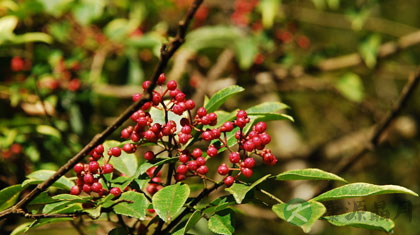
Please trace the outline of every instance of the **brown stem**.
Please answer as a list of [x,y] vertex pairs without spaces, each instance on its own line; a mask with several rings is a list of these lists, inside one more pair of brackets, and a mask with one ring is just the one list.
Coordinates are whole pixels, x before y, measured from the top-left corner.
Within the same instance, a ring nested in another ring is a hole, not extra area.
[[98,145],[102,143],[118,128],[127,120],[128,120],[133,113],[143,106],[146,102],[150,102],[152,97],[152,93],[156,85],[157,80],[160,74],[163,73],[170,59],[179,47],[184,43],[187,30],[190,23],[195,13],[203,1],[204,0],[195,0],[194,2],[188,11],[185,17],[179,24],[177,35],[169,44],[163,44],[161,51],[161,57],[159,62],[156,67],[151,79],[152,82],[144,97],[130,106],[116,119],[112,125],[107,128],[101,133],[97,135],[77,154],[58,170],[57,172],[35,188],[25,197],[20,200],[16,205],[0,213],[0,220],[9,215],[17,213],[18,209],[22,208],[42,192],[44,191],[61,177],[67,173],[72,167],[83,159]]

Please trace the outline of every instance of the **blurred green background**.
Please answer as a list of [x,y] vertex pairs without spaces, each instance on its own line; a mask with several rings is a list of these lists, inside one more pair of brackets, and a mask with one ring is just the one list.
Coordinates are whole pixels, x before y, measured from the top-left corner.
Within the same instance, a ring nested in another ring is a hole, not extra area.
[[[270,172],[280,172],[287,169],[310,167],[332,170],[340,159],[350,155],[363,146],[376,123],[383,118],[397,100],[402,88],[420,61],[420,21],[417,0],[365,0],[351,1],[329,0],[234,0],[230,1],[206,0],[197,13],[185,43],[176,54],[166,72],[167,78],[176,80],[197,103],[224,87],[235,84],[245,87],[247,91],[226,102],[224,109],[246,108],[264,101],[281,101],[291,106],[287,113],[294,117],[295,123],[284,121],[271,123],[268,128],[273,140],[270,146],[280,161]],[[0,0],[0,189],[23,181],[26,174],[39,169],[57,169],[86,144],[92,137],[110,124],[131,102],[131,95],[140,91],[141,83],[149,78],[157,61],[161,45],[175,34],[178,20],[183,16],[192,0],[131,1],[121,0]],[[417,88],[400,117],[395,120],[382,138],[380,146],[369,153],[342,176],[351,182],[364,182],[401,185],[419,193],[420,172],[419,145],[420,92]],[[304,234],[299,228],[278,219],[271,210],[253,205],[248,207],[237,207],[241,211],[236,218],[236,234]],[[417,198],[395,195],[370,197],[361,202],[370,210],[375,210],[375,204],[384,201],[392,219],[397,214],[398,206],[410,199],[412,205],[412,219],[404,212],[396,221],[395,234],[420,234],[420,229],[416,224],[420,216],[420,203]],[[317,183],[300,182],[278,183],[265,186],[276,195],[286,201],[295,197],[308,198],[314,191]],[[310,234],[381,234],[381,232],[335,227],[325,222],[319,222]],[[27,234],[55,234],[60,227],[60,233],[75,234],[69,223],[40,227]],[[0,223],[0,234],[7,234],[24,220],[17,220],[8,224]],[[109,225],[91,224],[91,234],[106,234]],[[195,229],[197,234],[212,234],[199,224]],[[352,212],[354,200],[344,202],[340,204]],[[265,174],[266,168],[258,166],[257,175]],[[119,138],[117,130],[113,137]]]

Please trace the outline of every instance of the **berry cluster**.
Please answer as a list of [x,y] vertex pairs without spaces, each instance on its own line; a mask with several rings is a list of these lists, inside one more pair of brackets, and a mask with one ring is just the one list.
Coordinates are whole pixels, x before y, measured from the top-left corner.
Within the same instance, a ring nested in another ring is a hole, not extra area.
[[249,25],[251,20],[250,17],[251,12],[255,9],[259,2],[259,0],[236,0],[234,4],[234,11],[231,17],[232,20],[235,24],[243,26]]
[[[234,120],[225,122],[221,125],[217,125],[218,118],[216,113],[207,111],[205,107],[199,107],[194,117],[191,112],[195,107],[194,101],[186,98],[186,94],[179,90],[175,81],[169,81],[164,87],[165,75],[161,74],[157,81],[157,86],[150,101],[143,104],[141,108],[132,114],[130,118],[136,124],[128,126],[121,131],[121,138],[128,140],[122,148],[115,146],[106,150],[110,157],[119,157],[123,151],[127,153],[134,153],[144,143],[156,143],[164,149],[158,152],[148,151],[144,153],[144,160],[154,163],[159,155],[166,152],[178,157],[178,162],[175,166],[175,172],[172,176],[177,181],[181,181],[187,178],[196,176],[206,179],[209,168],[206,164],[209,159],[218,156],[220,152],[228,150],[230,163],[223,163],[216,169],[219,174],[225,176],[224,183],[228,186],[232,185],[239,176],[251,177],[253,173],[253,168],[256,164],[255,156],[261,157],[263,162],[269,165],[273,165],[278,161],[270,151],[264,147],[272,140],[266,132],[267,126],[265,122],[258,122],[250,128],[244,128],[251,124],[247,112],[243,110],[238,111]],[[108,193],[98,181],[102,174],[112,173],[113,168],[108,159],[101,168],[97,161],[102,157],[105,150],[103,146],[99,145],[91,152],[88,164],[78,163],[74,169],[78,176],[77,185],[72,188],[71,194],[77,194],[94,192],[101,196]],[[157,167],[152,167],[146,173],[151,179],[145,190],[148,194],[152,195],[161,189],[164,185],[161,178],[161,172],[155,172]],[[156,123],[149,112],[153,108],[164,111],[165,121],[162,123]],[[236,140],[237,150],[232,150],[233,146],[228,145],[227,135],[235,136]],[[190,148],[193,142],[200,141],[208,144],[205,150],[198,148]],[[182,117],[178,124],[173,120],[169,120],[169,111]],[[118,188],[113,188],[109,192],[118,197],[122,191]],[[151,81],[145,81],[142,85],[145,93],[151,85]],[[132,101],[137,101],[142,98],[143,94],[135,94]],[[250,130],[248,134],[245,130]]]
[[153,195],[158,191],[163,188],[162,183],[161,174],[160,170],[159,172],[155,172],[157,167],[150,167],[146,172],[146,173],[151,179],[149,183],[148,183],[146,187],[146,191],[148,194]]
[[31,68],[31,62],[28,60],[26,60],[18,56],[16,56],[12,58],[10,63],[10,67],[12,71],[17,72],[28,70]]
[[[103,157],[104,149],[103,145],[99,145],[90,153],[89,164],[78,163],[74,166],[73,170],[77,175],[76,185],[71,188],[70,193],[74,195],[78,195],[83,192],[89,194],[94,193],[99,196],[106,195],[109,193],[113,194],[116,197],[120,196],[121,192],[121,188],[115,187],[111,188],[109,192],[107,191],[99,181],[102,174],[107,174],[112,173],[114,169],[112,164],[106,163],[101,167],[97,160]],[[121,155],[121,149],[113,147],[108,152],[117,157]]]

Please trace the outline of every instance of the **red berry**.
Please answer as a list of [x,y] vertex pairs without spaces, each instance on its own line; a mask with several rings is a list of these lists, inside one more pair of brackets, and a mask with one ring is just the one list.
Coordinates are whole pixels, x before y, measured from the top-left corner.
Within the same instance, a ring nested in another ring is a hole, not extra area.
[[113,187],[110,191],[111,194],[115,196],[113,197],[119,197],[121,194],[121,189],[117,187]]
[[243,167],[245,168],[241,168],[241,173],[246,177],[251,177],[253,173],[253,171],[249,168]]
[[158,93],[154,93],[152,99],[153,105],[158,105],[162,100],[162,96]]
[[190,100],[185,101],[186,108],[187,110],[191,110],[195,108],[195,102],[193,100],[189,99]]
[[72,91],[76,91],[80,89],[82,85],[81,81],[79,79],[75,78],[76,79],[71,79],[73,80],[69,81],[68,87],[68,90]]
[[265,122],[258,122],[255,126],[255,131],[259,132],[257,133],[262,133],[266,130],[267,126]]
[[232,185],[233,184],[235,180],[234,177],[230,176],[227,176],[224,180],[224,184],[228,187]]
[[262,140],[258,137],[254,137],[252,138],[252,142],[253,142],[255,146],[259,146],[262,145]]
[[176,89],[175,90],[171,90],[169,94],[171,97],[175,97],[177,94],[181,92],[180,90]]
[[192,137],[192,135],[188,134],[179,133],[179,142],[182,144],[186,144]]
[[247,152],[252,152],[254,150],[254,146],[255,147],[253,142],[251,141],[246,141],[243,145],[244,150],[249,151]]
[[86,184],[84,184],[82,188],[83,192],[88,193],[90,193],[92,190],[90,185]]
[[217,120],[217,114],[215,113],[210,113],[207,115],[211,122],[212,121]]
[[171,110],[172,110],[172,112],[178,115],[182,115],[185,110],[182,105],[178,104],[177,104],[173,106]]
[[93,175],[89,173],[87,174],[85,174],[83,178],[83,181],[87,184],[92,184],[94,181]]
[[113,171],[113,165],[109,164],[106,164],[102,166],[102,173],[105,174],[112,173]]
[[181,102],[185,101],[186,95],[183,93],[182,92],[178,93],[175,97],[175,100],[179,102]]
[[229,173],[229,170],[227,165],[225,164],[221,164],[218,168],[218,173],[221,175],[225,175]]
[[181,181],[187,178],[186,177],[184,174],[176,174],[175,177],[176,182],[177,181]]
[[118,147],[112,147],[111,150],[112,156],[119,157],[121,154],[121,149]]
[[198,166],[201,166],[206,164],[206,159],[203,157],[198,157],[196,160]]
[[136,147],[132,144],[129,143],[125,144],[124,143],[123,150],[127,153],[134,153],[136,151]]
[[151,160],[155,158],[155,156],[153,152],[151,151],[147,151],[144,155],[144,157],[145,159],[150,161]]
[[156,136],[154,132],[150,130],[146,130],[148,131],[144,132],[144,136],[148,141],[153,142],[155,141]]
[[[149,177],[154,177],[154,171],[155,171],[157,167],[155,166],[150,168],[146,171],[146,172]],[[161,172],[159,172],[155,175],[159,177],[161,174]]]
[[179,161],[183,163],[185,163],[189,161],[189,159],[188,155],[184,154],[181,154],[179,157]]
[[207,113],[206,109],[204,107],[200,107],[197,111],[197,115],[200,117],[204,117]]
[[141,99],[142,98],[142,94],[137,93],[132,95],[132,100],[135,102]]
[[98,193],[101,192],[102,188],[102,184],[98,182],[96,182],[92,184],[91,189],[93,191]]
[[231,163],[238,163],[240,160],[240,154],[238,152],[234,152],[230,154],[229,155],[229,159]]
[[196,161],[194,160],[190,160],[192,161],[187,162],[187,166],[189,170],[194,171],[198,168],[198,165]]
[[197,171],[199,174],[203,174],[203,175],[208,173],[208,167],[204,165],[200,166],[197,170]]
[[154,123],[150,128],[149,130],[153,131],[155,134],[159,133],[162,127],[161,126],[159,123]]
[[198,148],[195,148],[191,154],[194,158],[197,158],[202,156],[202,150]]
[[181,128],[181,132],[185,134],[190,134],[192,130],[190,126],[184,126]]
[[182,127],[187,126],[191,125],[190,124],[189,120],[186,118],[182,118],[180,121],[180,123]]
[[210,145],[207,151],[207,153],[210,157],[214,157],[217,156],[218,152],[217,148],[213,145]]
[[245,127],[246,123],[247,123],[246,119],[242,118],[237,118],[239,119],[235,120],[235,125],[241,128]]
[[97,171],[99,168],[100,167],[98,162],[96,161],[93,161],[89,162],[89,171],[93,173],[97,172]]
[[221,134],[219,129],[215,129],[211,130],[211,132],[213,139],[218,139],[219,138]]
[[263,145],[266,145],[271,142],[271,137],[266,133],[261,133],[263,134],[259,134],[261,135],[259,136]]
[[139,134],[135,132],[132,132],[130,138],[133,142],[137,142],[140,141],[141,138]]
[[240,140],[243,136],[242,132],[239,130],[235,133],[235,138],[238,140]]
[[163,73],[161,74],[160,74],[157,80],[157,84],[160,85],[161,85],[165,82],[166,78],[165,74]]
[[244,161],[244,167],[249,168],[253,168],[255,165],[255,159],[253,158],[246,158]]
[[187,166],[182,164],[183,165],[179,165],[177,168],[176,172],[179,174],[185,175],[187,173],[188,169],[188,168]]
[[157,191],[156,185],[154,184],[148,184],[146,188],[146,191],[151,195],[155,194]]
[[17,56],[13,57],[11,61],[11,66],[10,64],[12,71],[16,71],[17,72],[23,70],[24,70],[25,64],[24,60],[20,57]]
[[150,109],[152,105],[152,103],[150,102],[146,102],[146,104],[145,102],[141,108],[142,110],[146,111]]
[[75,195],[79,195],[81,192],[80,187],[76,185],[72,187],[70,191],[70,194]]
[[236,115],[237,118],[246,118],[247,116],[247,115],[246,111],[242,110],[239,110]]
[[172,90],[171,91],[176,89],[177,87],[177,82],[173,80],[172,80],[168,82],[167,85],[168,90]]
[[84,164],[82,163],[77,163],[73,168],[76,173],[81,173],[84,169]]
[[104,151],[104,146],[103,145],[99,145],[95,147],[94,151],[99,154],[102,154]]
[[229,122],[225,122],[223,125],[222,130],[224,132],[229,132],[233,130],[234,126],[232,122],[228,121]]
[[162,179],[158,177],[153,177],[151,180],[151,182],[156,183],[161,183],[162,181]]
[[202,139],[207,140],[205,141],[209,141],[213,139],[213,137],[211,131],[206,131],[201,134]]
[[144,81],[142,85],[143,89],[145,90],[149,88],[151,84],[151,81]]

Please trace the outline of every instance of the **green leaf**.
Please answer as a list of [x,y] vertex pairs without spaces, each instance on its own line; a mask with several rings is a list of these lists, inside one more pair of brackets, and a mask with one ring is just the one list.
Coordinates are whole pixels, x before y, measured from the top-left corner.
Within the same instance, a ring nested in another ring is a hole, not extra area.
[[212,96],[209,101],[205,106],[206,109],[208,113],[216,111],[228,98],[237,93],[244,91],[244,88],[241,87],[236,85],[234,85],[225,88],[219,91]]
[[356,211],[338,215],[328,216],[322,217],[330,223],[336,226],[350,226],[360,228],[370,229],[377,230],[381,230],[389,233],[393,231],[394,226],[394,222],[390,219],[384,218],[374,213],[367,211]]
[[[265,113],[263,114],[259,114],[256,119],[255,122],[264,121],[273,121],[282,120],[286,120],[294,122],[294,118],[286,114],[272,113]],[[251,116],[255,116],[253,115],[248,115]]]
[[30,228],[34,222],[26,222],[28,223],[24,223],[15,228],[10,234],[11,235],[16,235],[21,233],[25,233]]
[[45,205],[42,211],[42,213],[48,213],[46,214],[53,213],[73,213],[79,211],[83,209],[81,203],[76,203],[69,201],[62,201],[58,202]]
[[49,196],[47,192],[42,192],[36,197],[32,200],[31,201],[28,205],[34,205],[47,204],[55,202],[57,202],[57,200],[55,200]]
[[36,127],[36,131],[41,134],[46,135],[54,136],[55,137],[59,139],[61,139],[61,135],[59,131],[53,127],[46,125],[39,125]]
[[103,207],[99,206],[94,208],[85,209],[84,212],[87,212],[89,216],[93,219],[98,219],[100,217],[101,213],[101,208]]
[[[123,151],[121,151],[121,155],[118,157],[112,157],[110,163],[111,164],[113,165],[115,169],[129,177],[133,176],[136,172],[138,164],[137,158],[136,157],[134,153],[133,154],[129,154]],[[104,145],[105,150],[109,150],[108,149],[113,147],[118,146],[121,144],[120,142],[111,140],[112,141],[105,141],[103,145]],[[105,151],[105,157],[109,156],[106,153],[107,151]]]
[[[26,177],[31,180],[26,183],[27,184],[36,184],[41,183],[46,180],[54,174],[57,172],[50,170],[40,170],[38,171],[33,172]],[[54,186],[62,189],[69,190],[73,185],[74,187],[74,183],[70,180],[64,176],[62,176],[52,185]],[[23,188],[23,183],[22,186]]]
[[361,79],[357,74],[351,73],[347,73],[339,79],[335,84],[335,85],[337,89],[343,96],[352,101],[356,102],[360,102],[363,100],[364,96],[364,87]]
[[222,210],[226,209],[230,206],[235,204],[234,202],[230,201],[228,201],[226,197],[219,197],[210,203],[203,212],[203,213],[208,214],[212,214]]
[[213,232],[217,234],[226,235],[232,235],[234,231],[234,227],[232,225],[232,215],[231,210],[227,210],[219,212],[211,217],[210,218],[208,222],[208,228]]
[[178,183],[173,185],[167,186],[163,188],[155,194],[153,196],[152,201],[153,207],[160,218],[166,222],[170,221],[180,212],[182,208],[189,196],[190,192],[188,185]]
[[53,42],[53,38],[49,35],[44,33],[38,32],[31,32],[27,33],[18,35],[14,35],[14,37],[10,40],[12,40],[11,43],[16,44],[21,44],[31,42],[43,42],[49,44]]
[[258,7],[261,13],[262,17],[262,23],[264,27],[268,29],[272,27],[273,24],[277,13],[279,12],[281,0],[261,0]]
[[241,38],[237,38],[239,39],[234,41],[234,45],[235,54],[238,60],[240,68],[245,70],[252,66],[254,59],[258,52],[258,47],[257,43],[255,39],[251,37],[245,37]]
[[57,200],[64,201],[81,202],[85,202],[91,199],[90,197],[83,197],[75,195],[67,194],[60,194],[52,197],[52,199]]
[[[311,207],[312,212],[311,216],[306,223],[300,226],[305,233],[306,233],[310,232],[311,228],[316,221],[326,212],[326,209],[324,205],[318,202],[314,201],[310,200],[312,201],[308,201]],[[284,209],[286,205],[289,205],[287,203],[283,203],[281,204],[277,204],[272,207],[272,209],[276,214],[278,217],[286,221],[288,221],[287,220],[284,215]]]
[[276,176],[276,180],[332,180],[339,181],[347,183],[348,182],[344,179],[336,175],[319,169],[313,168],[308,168],[306,169],[292,170],[281,173]]
[[4,210],[14,205],[18,199],[21,191],[23,189],[19,183],[18,185],[16,185],[10,186],[5,188],[0,191],[0,211]]
[[238,183],[234,183],[231,187],[224,189],[233,195],[237,204],[240,204],[245,197],[248,192],[256,186],[264,181],[269,177],[270,177],[270,174],[269,174],[265,176],[256,181],[252,184],[250,186]]
[[199,211],[195,211],[189,218],[184,227],[183,227],[175,232],[174,235],[182,235],[189,231],[201,218],[201,212]]
[[134,30],[135,30],[139,23],[134,20],[128,20],[124,18],[116,18],[111,21],[104,27],[104,31],[106,35],[110,40],[115,41],[122,41],[126,39],[128,34]]
[[376,65],[377,61],[377,56],[379,49],[381,45],[381,38],[378,34],[374,34],[374,35],[369,36],[366,40],[361,43],[359,49],[360,54],[364,61],[367,66],[367,67],[372,68]]
[[130,191],[123,193],[120,198],[120,200],[125,200],[130,201],[133,203],[126,202],[122,202],[115,205],[114,208],[115,213],[123,215],[128,216],[134,217],[142,220],[145,218],[146,214],[146,210],[149,204],[145,196],[141,193]]
[[153,164],[147,162],[143,163],[140,167],[140,173],[141,175],[146,173],[148,169],[152,168],[150,167],[158,166],[171,162],[176,162],[178,159],[178,157],[172,157],[174,158],[169,158],[161,159],[160,161]]
[[[0,35],[14,34],[13,33],[14,29],[16,28],[18,22],[18,18],[15,16],[10,15],[6,15],[6,16],[0,18]],[[1,37],[0,39],[1,41]]]
[[246,36],[243,31],[236,27],[220,26],[210,26],[206,27],[201,27],[188,33],[186,37],[186,41],[183,47],[193,51],[198,51],[202,49],[209,48],[225,48],[234,45],[234,42],[240,38]]
[[353,184],[348,184],[331,190],[320,195],[314,198],[313,200],[320,201],[335,200],[339,199],[359,197],[375,195],[387,194],[400,193],[407,194],[415,196],[418,196],[418,194],[410,190],[400,186],[392,185],[376,185],[365,183],[351,183]]
[[290,107],[285,104],[280,102],[265,102],[252,107],[247,109],[246,111],[248,115],[253,115],[269,113],[273,113],[277,111],[289,108]]

